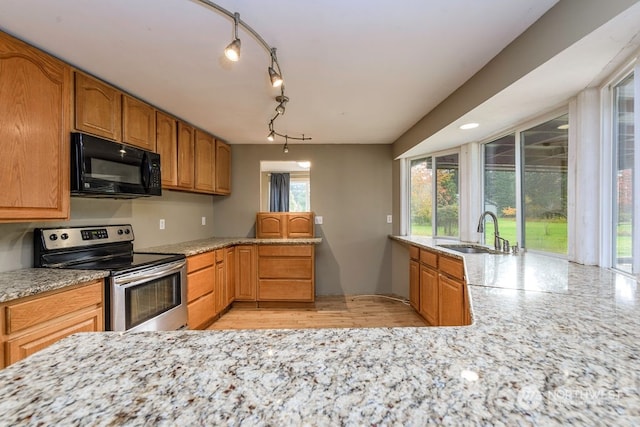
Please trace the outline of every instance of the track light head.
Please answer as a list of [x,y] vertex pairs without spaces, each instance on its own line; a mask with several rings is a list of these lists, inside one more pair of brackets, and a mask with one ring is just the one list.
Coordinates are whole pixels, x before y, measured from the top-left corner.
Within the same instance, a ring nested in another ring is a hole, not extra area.
[[275,133],[272,129],[268,135],[267,140],[271,142],[273,142],[275,138]]
[[282,115],[285,113],[285,109],[286,105],[289,100],[288,96],[280,95],[275,98],[276,102],[278,102],[279,103],[275,110],[278,114]]
[[241,42],[238,36],[238,28],[240,17],[239,13],[235,12],[234,15],[234,40],[225,48],[224,52],[226,57],[230,60],[234,62],[238,61],[240,57]]
[[269,73],[270,80],[273,87],[276,88],[281,86],[283,82],[283,80],[279,73],[275,71],[274,67],[269,67],[268,71]]
[[241,43],[240,39],[237,38],[231,42],[225,49],[224,52],[226,57],[231,61],[236,62],[239,60],[240,56]]
[[288,144],[286,141],[283,147],[283,153],[285,153],[285,154],[289,152]]

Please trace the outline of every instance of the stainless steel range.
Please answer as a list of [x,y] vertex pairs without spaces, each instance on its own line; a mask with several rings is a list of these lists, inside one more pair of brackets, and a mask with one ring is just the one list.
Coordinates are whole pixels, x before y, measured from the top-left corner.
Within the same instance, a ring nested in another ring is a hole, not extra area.
[[187,327],[186,259],[184,255],[176,254],[139,253],[133,251],[134,234],[131,225],[110,225],[104,226],[57,228],[38,228],[34,230],[34,266],[39,267],[91,270],[107,270],[111,275],[105,279],[105,329],[115,331],[142,331],[175,330]]

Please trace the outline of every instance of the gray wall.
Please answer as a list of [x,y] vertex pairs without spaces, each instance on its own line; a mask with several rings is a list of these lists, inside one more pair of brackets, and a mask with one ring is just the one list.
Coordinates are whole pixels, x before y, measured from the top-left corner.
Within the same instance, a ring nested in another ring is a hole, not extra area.
[[[164,191],[162,197],[147,198],[132,200],[107,200],[76,198],[71,198],[71,220],[63,222],[51,222],[0,224],[0,272],[33,267],[33,229],[37,227],[45,227],[131,223],[133,227],[135,236],[134,248],[138,249],[158,245],[213,236],[213,209],[212,202],[213,196]],[[159,230],[159,221],[162,217],[166,223],[166,230]],[[206,226],[201,225],[202,216],[206,217]]]
[[214,232],[216,236],[255,236],[255,216],[260,206],[260,160],[307,160],[311,162],[310,180],[311,190],[311,210],[323,217],[324,225],[316,225],[316,236],[323,238],[323,242],[316,249],[316,295],[391,293],[391,242],[387,237],[392,231],[392,224],[386,224],[386,216],[392,213],[392,163],[390,145],[326,145],[290,144],[289,154],[283,154],[281,144],[265,145],[232,145],[232,196],[214,200]]

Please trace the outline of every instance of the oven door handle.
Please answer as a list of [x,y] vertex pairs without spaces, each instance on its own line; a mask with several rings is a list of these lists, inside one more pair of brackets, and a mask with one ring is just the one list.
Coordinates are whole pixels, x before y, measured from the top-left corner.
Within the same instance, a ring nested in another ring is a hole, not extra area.
[[117,286],[122,287],[130,287],[142,283],[150,281],[157,278],[167,276],[172,274],[177,273],[186,265],[186,261],[181,261],[177,264],[173,265],[168,269],[163,268],[161,271],[152,272],[144,274],[139,275],[135,274],[129,277],[115,278],[113,283]]

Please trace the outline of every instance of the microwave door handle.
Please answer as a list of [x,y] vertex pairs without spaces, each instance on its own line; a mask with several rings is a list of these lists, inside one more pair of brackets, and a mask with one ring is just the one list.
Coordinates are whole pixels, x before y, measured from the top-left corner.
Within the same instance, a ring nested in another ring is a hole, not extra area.
[[151,163],[147,154],[148,153],[143,154],[142,162],[141,166],[142,182],[145,192],[149,192],[151,172]]

